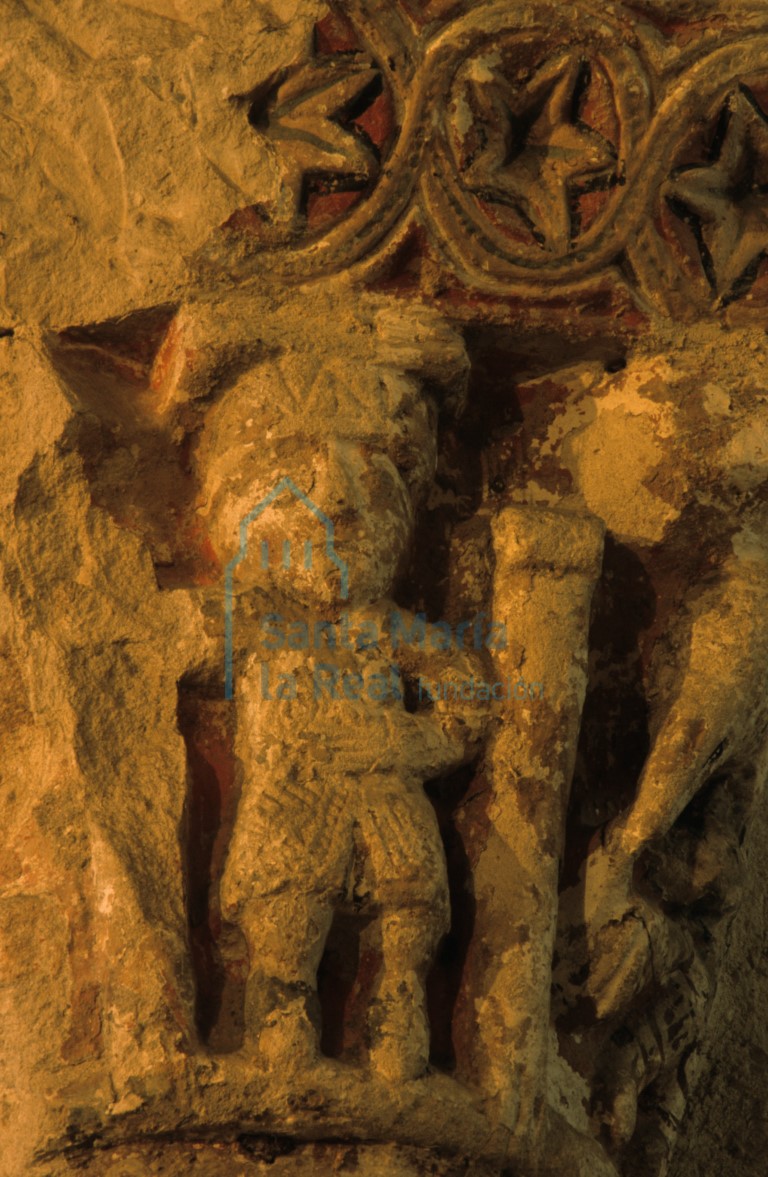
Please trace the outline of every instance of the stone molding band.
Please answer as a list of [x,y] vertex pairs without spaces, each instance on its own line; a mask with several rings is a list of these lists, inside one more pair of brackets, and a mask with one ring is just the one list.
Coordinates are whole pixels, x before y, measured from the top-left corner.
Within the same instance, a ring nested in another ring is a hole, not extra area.
[[[256,243],[260,262],[285,281],[307,280],[360,266],[371,268],[419,224],[456,278],[471,289],[499,296],[563,297],[618,281],[629,287],[640,304],[670,313],[712,313],[750,294],[761,298],[761,267],[768,249],[768,174],[768,34],[759,33],[674,54],[658,34],[618,8],[599,16],[579,5],[521,4],[481,3],[437,28],[418,31],[392,6],[350,3],[339,17],[354,25],[361,49],[315,53],[302,125],[281,126],[266,107],[253,127],[283,166],[284,184],[298,186],[319,172],[312,160],[312,142],[323,142],[323,130],[342,126],[341,113],[322,101],[324,92],[332,98],[340,68],[358,69],[362,80],[376,72],[391,103],[392,130],[377,167],[362,173],[352,157],[362,132],[347,119],[348,159],[337,141],[322,157],[336,187],[353,178],[362,195],[329,224],[314,230],[302,212],[298,191],[285,204],[292,210]],[[305,99],[294,93],[292,110]]]

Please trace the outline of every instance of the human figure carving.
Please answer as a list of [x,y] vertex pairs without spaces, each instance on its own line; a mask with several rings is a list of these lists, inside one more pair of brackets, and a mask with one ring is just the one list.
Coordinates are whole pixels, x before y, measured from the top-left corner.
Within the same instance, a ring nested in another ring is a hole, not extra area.
[[[206,416],[195,455],[210,538],[223,563],[236,556],[240,523],[284,476],[292,485],[253,524],[254,537],[236,568],[235,698],[242,794],[221,885],[221,914],[244,932],[250,953],[244,1052],[272,1067],[311,1068],[319,1065],[315,978],[334,914],[341,909],[366,910],[379,920],[383,962],[370,1015],[370,1066],[391,1081],[417,1078],[427,1067],[429,1046],[423,984],[437,944],[450,925],[446,867],[437,822],[422,784],[467,762],[477,753],[488,709],[438,700],[406,708],[406,692],[421,674],[433,680],[466,680],[477,666],[467,628],[456,643],[393,604],[392,596],[411,546],[416,513],[434,477],[438,396],[462,395],[467,364],[462,341],[432,314],[381,309],[368,325],[368,344],[350,361],[321,342],[323,322],[313,320],[314,340],[301,339],[240,371]],[[332,524],[335,554],[348,564],[348,590],[336,564],[325,559],[326,535],[303,496]],[[285,560],[285,543],[297,554],[314,544],[312,560]]]
[[[558,479],[557,509],[594,514],[645,575],[657,594],[657,613],[641,666],[648,709],[648,751],[632,797],[617,813],[610,780],[590,782],[595,795],[615,808],[595,838],[576,880],[562,894],[555,983],[569,1008],[590,1008],[597,1022],[607,1026],[632,1025],[633,1044],[652,1032],[632,1010],[639,999],[651,1000],[656,1020],[677,1007],[696,979],[717,966],[701,956],[710,930],[697,943],[680,914],[716,893],[719,917],[735,903],[730,853],[765,765],[768,706],[766,700],[768,641],[762,620],[768,596],[764,461],[755,449],[755,424],[766,413],[758,390],[719,385],[717,356],[705,351],[699,359],[701,396],[695,401],[677,395],[693,378],[691,370],[674,374],[663,359],[637,356],[617,377],[584,363],[561,377],[570,394],[562,412],[543,401],[531,407],[527,424],[530,479],[540,454],[549,451],[547,478]],[[638,1096],[649,1084],[672,1093],[681,1064],[695,1048],[694,1018],[705,1018],[712,985],[697,982],[683,1034],[671,1035],[652,1060],[632,1044],[621,1059],[611,1050],[605,1066],[616,1068],[611,1130],[625,1146],[634,1126]],[[683,856],[675,853],[678,821],[705,795],[699,832]],[[733,829],[710,816],[729,797],[736,798],[741,816]],[[680,1116],[679,1090],[662,1098]],[[647,854],[657,855],[655,870]]]

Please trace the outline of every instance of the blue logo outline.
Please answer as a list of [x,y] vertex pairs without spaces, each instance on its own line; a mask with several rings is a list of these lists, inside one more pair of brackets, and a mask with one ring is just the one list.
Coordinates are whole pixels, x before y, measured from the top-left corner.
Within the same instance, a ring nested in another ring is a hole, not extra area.
[[[348,600],[349,576],[348,564],[335,551],[334,525],[332,520],[297,487],[291,478],[286,476],[241,520],[239,527],[240,546],[237,555],[227,564],[225,572],[225,700],[231,700],[234,695],[233,655],[234,571],[248,554],[248,526],[260,516],[275,499],[288,490],[311,511],[324,526],[326,533],[325,551],[330,561],[339,569],[341,576],[341,600]],[[285,546],[282,564],[287,567],[285,560]]]

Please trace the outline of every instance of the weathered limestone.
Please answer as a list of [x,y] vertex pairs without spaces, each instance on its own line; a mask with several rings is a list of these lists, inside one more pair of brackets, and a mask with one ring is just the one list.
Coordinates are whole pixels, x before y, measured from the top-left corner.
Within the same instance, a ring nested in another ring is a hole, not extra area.
[[367,1177],[684,1177],[693,1172],[757,1176],[764,1171],[768,1001],[762,869],[768,741],[768,425],[765,328],[768,176],[768,25],[763,4],[648,4],[251,0],[6,0],[0,79],[0,794],[6,835],[0,857],[0,1174],[4,1177],[358,1173]]

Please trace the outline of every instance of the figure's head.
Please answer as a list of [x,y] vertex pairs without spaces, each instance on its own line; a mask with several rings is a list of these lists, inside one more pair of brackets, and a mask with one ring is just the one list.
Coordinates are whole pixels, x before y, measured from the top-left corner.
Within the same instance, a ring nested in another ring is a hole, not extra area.
[[[239,557],[235,575],[239,588],[258,587],[318,608],[341,602],[341,561],[348,565],[348,603],[373,601],[389,594],[408,556],[418,509],[430,487],[436,467],[438,413],[451,397],[460,404],[466,387],[467,361],[462,339],[446,323],[424,307],[387,306],[358,299],[354,305],[323,301],[293,308],[299,317],[281,337],[276,323],[260,353],[229,369],[226,384],[205,414],[193,457],[200,487],[199,513],[205,518],[214,551],[225,566]],[[291,484],[265,505],[273,490],[286,478]],[[335,562],[326,549],[331,538]]]

